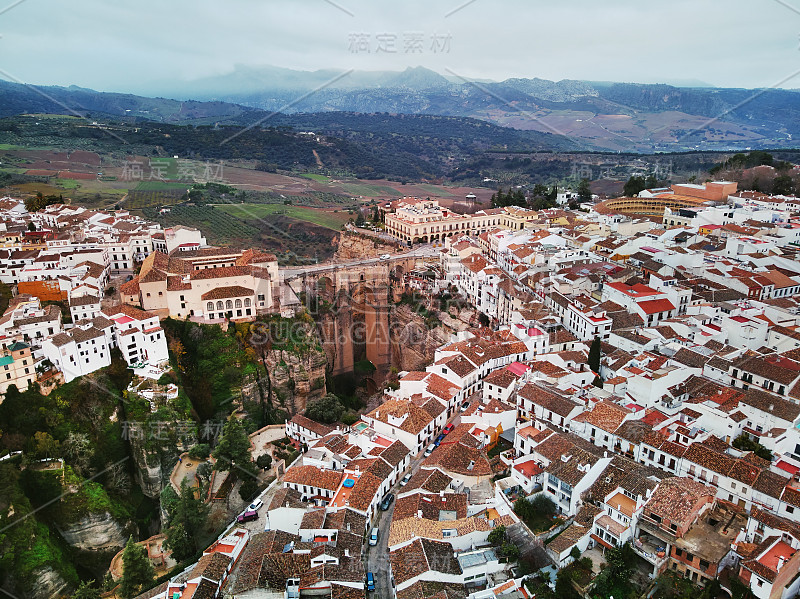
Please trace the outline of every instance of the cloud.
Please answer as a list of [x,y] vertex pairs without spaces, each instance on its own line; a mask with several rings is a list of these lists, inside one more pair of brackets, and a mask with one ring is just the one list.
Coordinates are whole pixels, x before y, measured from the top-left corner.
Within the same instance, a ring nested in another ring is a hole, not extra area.
[[[53,0],[27,0],[0,14],[0,67],[19,79],[38,84],[77,85],[110,91],[155,92],[166,82],[185,81],[232,72],[237,65],[271,65],[306,70],[326,69],[400,70],[418,64],[443,73],[447,68],[466,76],[500,80],[510,77],[656,82],[694,79],[731,87],[769,87],[800,68],[800,15],[783,0],[730,0],[722,4],[715,0],[650,0],[569,0],[559,4],[534,0],[407,0],[403,2],[376,2],[372,0],[210,0],[157,2],[149,0],[126,4],[92,0],[69,3]],[[422,45],[410,51],[406,45],[411,36],[422,36]],[[394,51],[379,51],[380,41],[394,38]],[[354,36],[366,36],[368,45],[353,47]],[[784,87],[800,87],[798,81],[788,81]]]

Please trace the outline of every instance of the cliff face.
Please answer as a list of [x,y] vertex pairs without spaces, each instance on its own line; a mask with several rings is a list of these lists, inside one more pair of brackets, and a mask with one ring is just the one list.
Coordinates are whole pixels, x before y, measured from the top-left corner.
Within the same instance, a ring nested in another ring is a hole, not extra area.
[[27,599],[49,599],[53,597],[59,597],[68,594],[69,588],[69,584],[65,581],[63,577],[50,566],[46,566],[34,574],[35,578],[35,582],[32,587],[26,590],[24,596]]
[[[291,414],[302,413],[305,409],[307,402],[321,397],[325,394],[327,357],[322,349],[312,347],[307,351],[300,353],[274,349],[265,353],[264,362],[270,377],[253,384],[247,391],[243,390],[243,395],[258,392],[265,398],[271,397],[273,405],[285,409]],[[260,391],[252,387],[258,384]]]
[[389,242],[384,242],[383,240],[369,237],[365,234],[358,234],[345,232],[340,235],[337,249],[334,258],[343,261],[364,258],[377,257],[382,254],[391,252],[395,250],[395,245]]
[[192,443],[178,445],[165,442],[162,446],[154,448],[146,445],[147,439],[130,437],[131,451],[136,467],[136,479],[142,489],[144,495],[151,498],[157,498],[165,485],[168,484],[169,476],[181,452],[187,450]]
[[450,312],[438,312],[439,325],[432,328],[427,326],[424,318],[412,310],[410,306],[401,304],[393,307],[390,313],[390,325],[392,348],[392,365],[400,371],[418,370],[423,369],[433,361],[435,349],[450,340],[451,335],[461,331],[467,330],[475,315],[473,311],[468,310],[458,311],[452,308]]
[[73,547],[82,551],[115,551],[121,549],[125,545],[127,538],[124,527],[107,512],[103,513],[91,513],[68,527],[59,530],[62,537]]

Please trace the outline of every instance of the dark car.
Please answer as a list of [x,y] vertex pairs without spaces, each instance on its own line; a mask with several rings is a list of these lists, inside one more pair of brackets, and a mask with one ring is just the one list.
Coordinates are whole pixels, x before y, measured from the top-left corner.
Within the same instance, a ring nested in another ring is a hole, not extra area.
[[388,510],[390,506],[394,499],[394,494],[392,493],[388,493],[381,502],[380,507],[381,510],[384,511]]
[[240,523],[248,522],[256,520],[259,518],[258,512],[254,510],[249,510],[244,512],[237,517],[237,522]]
[[450,423],[443,429],[442,434],[445,435],[449,434],[455,427],[452,423]]
[[437,447],[439,446],[445,437],[445,435],[444,434],[440,434],[436,439],[433,444]]

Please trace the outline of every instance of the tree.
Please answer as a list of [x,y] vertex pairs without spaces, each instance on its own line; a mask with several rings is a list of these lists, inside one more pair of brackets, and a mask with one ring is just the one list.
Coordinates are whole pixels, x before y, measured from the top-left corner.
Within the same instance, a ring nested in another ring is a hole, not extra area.
[[263,470],[267,470],[271,468],[272,462],[272,455],[266,453],[259,456],[256,460],[256,464],[259,468]]
[[774,179],[772,193],[776,195],[791,195],[794,191],[794,183],[792,179],[789,175],[779,175]]
[[633,197],[638,195],[639,193],[647,188],[644,178],[640,176],[632,175],[625,184],[623,188],[623,195],[627,197]]
[[518,559],[520,555],[520,550],[515,544],[510,542],[505,542],[502,546],[498,552],[504,557],[506,557],[508,562],[514,561]]
[[243,479],[239,489],[239,495],[243,501],[250,501],[250,499],[256,495],[260,488],[255,474],[251,474]]
[[572,557],[575,561],[579,560],[581,555],[580,551],[577,546],[573,546],[573,547],[570,552],[570,557]]
[[60,448],[60,443],[47,432],[34,432],[35,449],[36,453],[39,457],[48,458],[55,456]]
[[199,464],[196,470],[196,474],[199,478],[204,479],[207,483],[210,479],[211,475],[213,471],[213,465],[209,462],[204,462]]
[[359,208],[357,216],[355,220],[355,226],[358,227],[363,227],[365,223],[365,220],[363,214],[362,214],[360,209]]
[[93,587],[95,580],[82,582],[73,594],[71,599],[100,599],[101,594],[99,589]]
[[142,592],[153,580],[155,574],[145,548],[136,544],[130,536],[124,550],[122,559],[123,563],[123,575],[121,580],[119,593],[123,598],[128,599],[133,597]]
[[601,341],[599,337],[595,337],[590,348],[587,362],[589,366],[594,373],[599,374],[601,358]]
[[37,230],[36,227],[35,223],[31,222],[30,221],[27,228],[29,232],[34,232]]
[[589,180],[585,178],[579,182],[577,191],[580,202],[590,202],[592,199],[592,194]]
[[205,460],[210,454],[210,448],[208,444],[202,443],[194,445],[189,451],[188,455],[190,458],[198,460]]
[[165,545],[172,551],[173,556],[178,562],[191,557],[197,550],[197,533],[202,530],[205,525],[209,507],[200,498],[196,497],[195,489],[187,484],[185,480],[181,482],[181,488],[178,499],[175,503],[169,518],[169,526],[166,531]]
[[501,525],[494,528],[488,535],[487,539],[490,544],[494,546],[499,546],[503,544],[506,538],[506,526]]
[[331,392],[321,398],[307,404],[305,416],[315,421],[327,424],[338,422],[345,410],[345,409],[338,397]]
[[232,465],[252,472],[252,457],[250,451],[250,440],[242,424],[238,418],[231,416],[225,423],[220,440],[213,453],[216,462],[214,468],[219,471],[230,470]]

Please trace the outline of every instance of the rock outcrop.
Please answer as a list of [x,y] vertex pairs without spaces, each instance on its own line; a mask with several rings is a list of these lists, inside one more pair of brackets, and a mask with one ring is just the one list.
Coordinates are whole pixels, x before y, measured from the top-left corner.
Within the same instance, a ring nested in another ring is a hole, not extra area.
[[53,597],[59,597],[68,594],[70,584],[55,570],[51,566],[47,566],[34,573],[35,581],[24,593],[25,599],[49,599]]
[[339,237],[337,250],[334,256],[336,260],[344,261],[362,258],[373,258],[396,250],[396,244],[376,238],[371,237],[366,234],[347,232],[343,232]]
[[[274,406],[287,410],[291,414],[302,413],[309,401],[322,397],[326,391],[326,369],[328,361],[325,353],[321,348],[313,347],[300,354],[282,350],[272,350],[264,354],[264,361],[269,377],[243,388],[242,394],[250,399],[258,399],[262,397],[271,401]],[[254,394],[260,393],[260,397]]]
[[412,310],[410,306],[401,304],[394,306],[390,313],[390,324],[392,347],[392,364],[397,370],[406,371],[423,369],[433,361],[436,348],[449,341],[453,334],[468,329],[474,316],[474,312],[466,310],[459,312],[452,308],[452,313],[438,312],[438,326],[429,329],[424,318]]
[[125,527],[111,516],[110,512],[89,514],[68,527],[60,528],[59,532],[66,542],[76,549],[83,551],[105,551],[118,550],[124,546],[127,540]]

